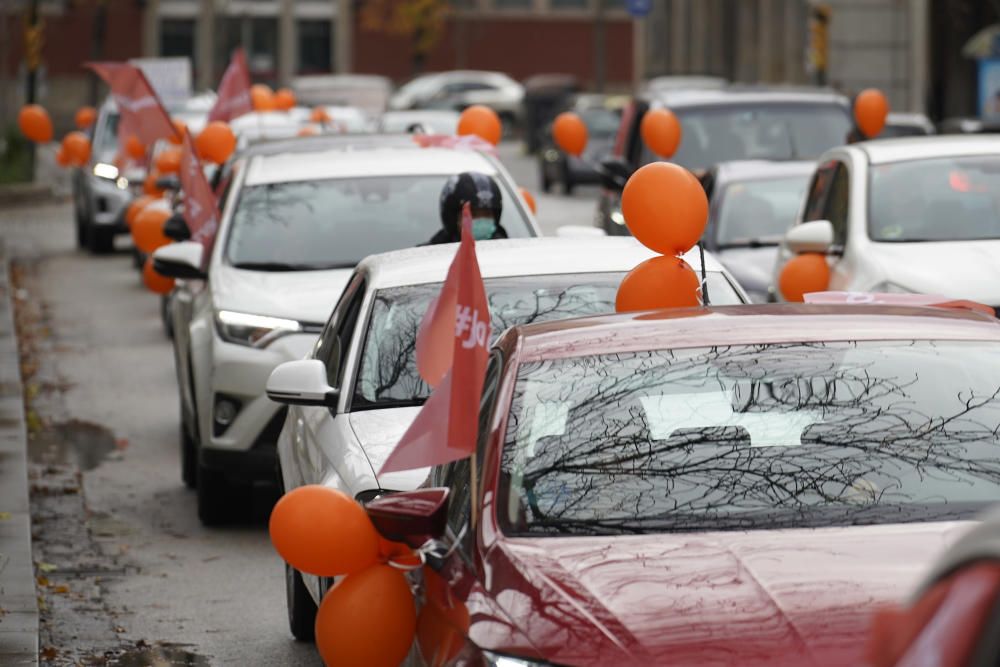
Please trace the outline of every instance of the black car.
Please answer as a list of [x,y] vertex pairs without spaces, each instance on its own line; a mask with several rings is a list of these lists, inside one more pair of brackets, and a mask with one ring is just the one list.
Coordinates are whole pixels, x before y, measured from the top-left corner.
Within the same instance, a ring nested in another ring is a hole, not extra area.
[[602,163],[606,175],[602,180],[604,186],[597,214],[600,226],[610,235],[628,235],[620,209],[620,193],[626,179],[636,169],[659,159],[642,142],[639,129],[643,115],[651,108],[669,108],[680,120],[682,131],[681,145],[671,160],[702,177],[715,164],[736,160],[761,160],[778,161],[815,159],[824,151],[844,143],[853,125],[849,99],[830,90],[811,88],[770,88],[732,86],[716,90],[669,90],[649,93],[633,100],[623,112],[619,131],[610,157]]
[[626,100],[620,97],[609,97],[601,95],[578,95],[569,110],[578,114],[588,129],[588,142],[582,157],[570,156],[559,150],[552,138],[551,124],[546,128],[539,157],[540,188],[545,192],[550,192],[554,184],[561,184],[564,193],[571,194],[577,185],[601,183],[601,177],[594,167],[610,153],[620,124],[621,111]]

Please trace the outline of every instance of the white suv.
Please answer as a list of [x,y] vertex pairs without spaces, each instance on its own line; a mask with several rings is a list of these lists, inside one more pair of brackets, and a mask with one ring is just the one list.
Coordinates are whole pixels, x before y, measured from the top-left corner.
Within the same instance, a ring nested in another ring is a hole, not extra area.
[[474,151],[419,147],[405,138],[318,138],[292,140],[251,150],[236,160],[226,196],[217,239],[205,273],[201,273],[201,245],[191,242],[168,245],[153,255],[159,270],[185,280],[172,301],[175,358],[182,409],[182,470],[185,483],[197,486],[199,517],[208,525],[235,519],[253,482],[274,480],[275,446],[286,411],[265,397],[265,383],[273,368],[284,361],[304,358],[309,352],[357,263],[367,255],[426,243],[440,227],[439,196],[447,177],[462,171],[478,171],[494,176],[504,195],[501,223],[511,237],[538,236],[538,229],[505,169],[490,155]]

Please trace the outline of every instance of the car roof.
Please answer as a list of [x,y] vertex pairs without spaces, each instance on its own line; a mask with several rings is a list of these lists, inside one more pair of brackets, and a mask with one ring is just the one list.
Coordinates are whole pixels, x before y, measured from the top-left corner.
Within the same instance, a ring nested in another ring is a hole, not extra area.
[[412,146],[414,142],[411,136],[402,136],[398,134],[324,134],[271,140],[254,144],[240,151],[238,157],[247,158],[258,155],[273,155],[281,153],[308,153],[350,148],[358,149],[388,146]]
[[883,164],[895,162],[956,156],[992,155],[1000,153],[1000,136],[978,135],[971,136],[959,135],[939,135],[935,136],[908,137],[884,139],[855,143],[853,147],[863,151],[870,164]]
[[787,86],[728,86],[723,88],[681,89],[654,89],[644,93],[643,98],[654,107],[662,106],[671,108],[757,104],[835,104],[846,109],[849,105],[849,100],[844,96],[831,89]]
[[[631,237],[597,237],[581,238],[546,237],[542,238],[495,240],[476,243],[476,254],[483,279],[529,275],[549,275],[573,273],[625,272],[657,254]],[[413,248],[372,255],[362,261],[358,268],[367,273],[369,285],[375,288],[383,288],[439,282],[443,281],[459,244],[452,243]],[[691,250],[684,258],[694,270],[701,270],[697,250]],[[722,266],[712,256],[706,255],[706,270],[714,272],[722,271]]]
[[421,148],[411,140],[404,145],[370,145],[351,144],[311,152],[309,160],[303,160],[299,152],[283,152],[252,156],[249,160],[245,180],[246,185],[319,180],[342,178],[359,178],[383,176],[449,175],[467,171],[477,171],[490,175],[498,173],[495,164],[479,151],[441,148]]
[[522,361],[623,352],[726,345],[865,340],[963,340],[1000,341],[1000,321],[977,313],[955,309],[860,305],[769,304],[680,309],[601,316],[514,327],[505,337],[516,336]]
[[816,162],[812,161],[736,160],[720,163],[716,167],[718,180],[727,182],[738,181],[763,180],[812,174],[816,167]]

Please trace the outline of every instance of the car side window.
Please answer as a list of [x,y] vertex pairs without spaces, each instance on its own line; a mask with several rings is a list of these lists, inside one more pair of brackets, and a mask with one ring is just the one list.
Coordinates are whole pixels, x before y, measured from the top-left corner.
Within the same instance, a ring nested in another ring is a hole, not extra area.
[[849,198],[849,175],[846,165],[837,161],[824,208],[824,218],[831,222],[834,232],[834,245],[843,247],[846,243],[848,230]]
[[349,282],[335,308],[315,347],[314,358],[323,361],[327,369],[327,380],[330,385],[336,387],[341,373],[343,361],[346,357],[346,350],[342,349],[350,342],[342,337],[348,330],[353,333],[364,292],[364,276],[356,273]]
[[803,218],[803,222],[823,219],[825,205],[836,168],[837,162],[831,161],[820,166],[815,173],[809,186]]

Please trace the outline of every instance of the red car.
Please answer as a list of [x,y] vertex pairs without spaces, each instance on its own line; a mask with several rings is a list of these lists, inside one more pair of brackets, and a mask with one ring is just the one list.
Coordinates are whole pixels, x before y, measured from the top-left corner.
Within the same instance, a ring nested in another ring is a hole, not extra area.
[[[862,665],[873,610],[903,599],[933,561],[985,506],[1000,499],[1000,322],[978,314],[928,308],[778,305],[725,307],[597,317],[508,329],[492,350],[482,397],[477,456],[434,470],[430,488],[383,497],[367,506],[375,524],[386,536],[419,544],[429,535],[441,543],[425,599],[440,608],[420,644],[429,663],[474,665]],[[451,624],[451,639],[442,638],[441,619]]]

